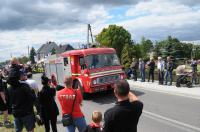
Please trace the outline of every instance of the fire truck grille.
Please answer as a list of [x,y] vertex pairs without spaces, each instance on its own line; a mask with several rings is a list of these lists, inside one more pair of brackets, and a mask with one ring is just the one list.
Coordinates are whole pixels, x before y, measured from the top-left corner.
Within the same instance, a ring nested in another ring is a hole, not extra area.
[[97,78],[97,84],[108,83],[108,82],[112,82],[120,80],[120,75],[109,75],[111,76],[106,76]]

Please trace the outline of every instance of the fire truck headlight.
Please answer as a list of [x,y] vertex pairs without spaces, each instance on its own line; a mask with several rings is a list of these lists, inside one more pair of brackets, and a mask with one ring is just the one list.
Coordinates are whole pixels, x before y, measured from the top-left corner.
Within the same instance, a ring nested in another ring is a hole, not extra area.
[[120,76],[121,81],[122,80],[124,79],[124,75],[122,73]]
[[95,78],[92,82],[93,85],[96,85],[97,84],[97,80]]

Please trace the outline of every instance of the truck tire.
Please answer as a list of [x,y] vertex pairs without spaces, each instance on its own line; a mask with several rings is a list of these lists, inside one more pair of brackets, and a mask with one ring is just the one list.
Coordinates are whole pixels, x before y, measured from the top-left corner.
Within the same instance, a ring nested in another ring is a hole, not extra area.
[[84,92],[83,88],[78,80],[75,80],[73,84],[73,88],[76,89],[78,89],[79,88],[82,94],[83,99],[87,99],[88,98],[88,94]]
[[185,85],[189,88],[192,88],[192,84],[193,83],[189,82]]
[[180,83],[176,82],[176,87],[180,87]]

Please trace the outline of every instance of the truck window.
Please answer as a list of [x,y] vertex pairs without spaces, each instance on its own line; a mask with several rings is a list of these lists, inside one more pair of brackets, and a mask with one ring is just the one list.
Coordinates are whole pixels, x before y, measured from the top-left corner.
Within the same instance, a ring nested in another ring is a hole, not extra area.
[[81,67],[82,70],[86,68],[86,66],[85,62],[84,57],[80,57],[79,59],[79,63]]
[[105,54],[95,54],[86,56],[85,59],[87,63],[87,65],[89,69],[98,68],[113,66],[119,66],[120,64],[119,60],[116,54],[114,53],[109,53]]
[[64,58],[64,66],[67,66],[68,62],[68,58]]

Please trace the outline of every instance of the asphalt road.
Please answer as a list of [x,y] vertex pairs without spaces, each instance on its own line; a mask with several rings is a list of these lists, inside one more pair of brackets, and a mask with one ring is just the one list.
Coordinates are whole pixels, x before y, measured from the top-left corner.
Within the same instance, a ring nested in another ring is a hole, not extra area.
[[[200,132],[200,114],[199,110],[200,108],[199,103],[200,105],[200,100],[192,99],[185,97],[177,96],[164,93],[160,93],[142,90],[138,88],[135,89],[131,87],[132,90],[139,98],[144,104],[144,109],[138,125],[138,132]],[[90,100],[84,101],[83,107],[83,111],[85,114],[88,122],[90,120],[91,112],[94,110],[99,110],[103,112],[107,109],[113,106],[115,102],[115,97],[111,94],[106,94],[106,96],[103,92],[102,94],[97,94]]]
[[[144,109],[138,125],[138,132],[200,132],[200,100],[191,98],[174,95],[152,91],[144,90],[139,88],[135,88],[131,87],[131,89],[139,98],[144,104]],[[104,112],[109,108],[113,106],[116,100],[113,94],[111,93],[99,93],[101,94],[96,94],[92,95],[89,99],[84,101],[83,104],[82,109],[85,115],[87,121],[89,124],[90,120],[92,111],[97,110],[101,111],[102,113]],[[65,131],[61,124],[58,124],[59,132]],[[39,81],[39,77],[35,77],[37,78],[35,79]],[[57,120],[60,120],[60,116],[59,119]]]

